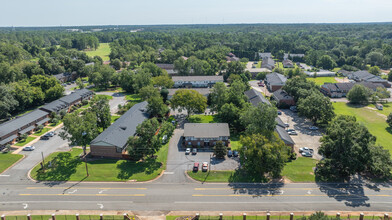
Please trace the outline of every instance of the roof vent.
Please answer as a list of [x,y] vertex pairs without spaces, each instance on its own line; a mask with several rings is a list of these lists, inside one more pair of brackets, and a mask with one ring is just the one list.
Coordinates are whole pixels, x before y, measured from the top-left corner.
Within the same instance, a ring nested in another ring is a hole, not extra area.
[[121,126],[120,129],[125,130],[128,128],[125,126]]

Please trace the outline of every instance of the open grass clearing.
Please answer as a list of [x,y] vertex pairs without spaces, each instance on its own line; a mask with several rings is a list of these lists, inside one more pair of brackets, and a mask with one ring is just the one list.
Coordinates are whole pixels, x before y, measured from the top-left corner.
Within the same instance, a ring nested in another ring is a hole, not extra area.
[[[40,165],[38,165],[32,170],[31,175],[35,180],[58,181],[126,181],[130,180],[141,181],[147,181],[155,178],[165,169],[166,165],[168,149],[168,144],[166,144],[156,153],[157,159],[147,159],[142,162],[137,162],[124,160],[106,159],[100,159],[89,161],[87,163],[89,174],[88,178],[86,175],[86,170],[84,162],[80,160],[79,155],[81,155],[83,151],[82,149],[76,148],[69,152],[57,152],[52,154],[45,159],[46,163],[46,170],[42,172]],[[49,161],[52,161],[53,167],[51,168],[47,167]]]
[[219,119],[218,119],[217,115],[191,115],[188,120],[191,123],[219,123]]
[[98,94],[94,96],[101,99],[112,100],[113,98],[113,96],[109,95],[102,94]]
[[[365,106],[352,105],[340,102],[333,103],[336,114],[356,116],[357,121],[363,124],[367,127],[371,134],[377,137],[377,144],[381,145],[386,149],[388,149],[392,154],[392,147],[390,143],[392,143],[392,130],[386,122],[385,117],[380,113],[381,111],[374,110]],[[384,111],[390,111],[389,107]]]
[[126,95],[125,99],[128,101],[138,103],[138,102],[142,102],[142,100],[140,96],[138,95],[140,94],[129,94],[127,95]]
[[21,146],[19,147],[27,145],[29,143],[35,139],[37,137],[33,137],[29,136],[25,139],[27,140],[20,141],[17,143],[13,145],[17,146]]
[[[308,81],[312,81],[315,82],[316,85],[320,86],[326,83],[335,83],[339,82],[335,79],[334,75],[333,77],[308,77],[307,79]],[[341,76],[340,78],[342,78]]]
[[300,157],[295,160],[287,163],[284,168],[282,172],[282,176],[284,176],[293,182],[313,182],[315,181],[315,177],[313,169],[316,165],[317,164],[317,160],[309,158],[304,157]]
[[6,170],[8,168],[18,161],[19,159],[23,157],[22,155],[18,154],[12,154],[9,152],[7,153],[0,153],[0,174]]
[[96,56],[100,56],[103,60],[103,61],[107,61],[110,60],[109,55],[111,51],[109,43],[100,43],[98,48],[96,49],[98,50],[86,50],[85,52],[88,56],[92,57]]

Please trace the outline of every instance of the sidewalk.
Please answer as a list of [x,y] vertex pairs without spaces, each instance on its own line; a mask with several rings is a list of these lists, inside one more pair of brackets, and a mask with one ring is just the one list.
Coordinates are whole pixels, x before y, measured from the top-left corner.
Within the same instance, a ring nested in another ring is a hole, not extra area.
[[[17,148],[17,150],[13,151],[12,154],[18,154],[23,150],[24,146],[21,147],[19,146],[12,145],[11,147],[13,148]],[[29,135],[32,136],[37,137],[32,141],[27,144],[31,145],[35,143],[40,140],[40,137],[42,136]],[[55,127],[54,127],[50,130],[48,132],[54,131],[63,126],[63,123],[60,123],[60,124]]]

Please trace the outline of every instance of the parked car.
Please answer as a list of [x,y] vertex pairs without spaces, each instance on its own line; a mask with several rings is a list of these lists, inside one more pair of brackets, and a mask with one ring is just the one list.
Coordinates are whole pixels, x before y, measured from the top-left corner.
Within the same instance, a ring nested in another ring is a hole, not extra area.
[[186,148],[185,155],[186,153],[186,155],[191,153],[191,148]]
[[196,172],[198,171],[199,167],[199,163],[195,162],[193,167],[193,171]]
[[295,129],[287,129],[287,132],[295,131]]
[[192,151],[193,156],[194,155],[197,154],[197,148],[193,148]]
[[295,130],[293,131],[288,131],[288,134],[291,135],[298,135],[296,131]]
[[288,128],[289,126],[289,124],[288,123],[284,123],[285,127]]
[[308,128],[311,130],[318,130],[319,128],[315,126],[312,126]]
[[208,162],[203,162],[202,165],[202,171],[204,172],[208,171]]
[[262,82],[258,82],[258,86],[263,87],[264,87],[264,83]]
[[162,143],[165,144],[167,143],[167,135],[164,135],[162,138]]
[[297,112],[297,107],[295,106],[291,106],[290,109],[292,112]]
[[302,156],[307,157],[311,157],[314,155],[309,151],[305,151],[301,153]]
[[278,115],[282,115],[282,113],[279,109],[277,112]]
[[31,151],[35,150],[35,147],[33,146],[27,146],[23,148],[23,151]]
[[44,135],[40,137],[40,140],[49,140],[49,136],[48,135]]
[[50,137],[53,137],[55,134],[55,132],[51,131],[53,132],[49,132],[44,135],[46,135]]
[[232,157],[233,155],[233,153],[230,149],[227,154],[229,156],[227,157]]
[[309,151],[309,148],[308,147],[304,147],[299,149],[299,153],[301,153],[305,151]]
[[234,157],[238,157],[239,156],[239,152],[235,150],[234,152],[233,150],[233,155]]

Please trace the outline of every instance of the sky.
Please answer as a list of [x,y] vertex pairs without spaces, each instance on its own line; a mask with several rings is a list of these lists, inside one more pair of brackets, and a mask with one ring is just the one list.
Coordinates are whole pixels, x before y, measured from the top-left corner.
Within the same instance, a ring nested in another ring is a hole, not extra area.
[[97,25],[142,25],[165,24],[222,24],[245,23],[348,23],[371,22],[392,22],[392,0],[191,0],[74,0],[4,0],[0,5],[0,26],[5,27],[16,26],[74,26]]

